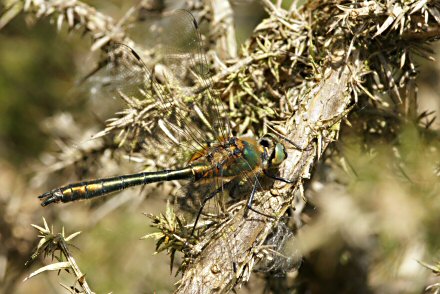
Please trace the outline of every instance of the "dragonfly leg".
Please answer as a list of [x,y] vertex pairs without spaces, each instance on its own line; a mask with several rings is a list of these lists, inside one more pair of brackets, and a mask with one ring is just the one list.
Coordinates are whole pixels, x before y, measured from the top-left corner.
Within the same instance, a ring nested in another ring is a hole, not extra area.
[[285,183],[292,184],[296,182],[293,180],[287,179],[273,175],[270,174],[265,171],[263,171],[265,176],[266,176],[275,180],[277,180]]
[[223,191],[223,185],[221,186],[212,192],[206,197],[204,198],[200,208],[197,214],[192,231],[191,232],[191,236],[193,236],[196,226],[206,203],[216,195],[222,191]]
[[258,183],[258,179],[256,179],[253,185],[253,188],[250,196],[247,203],[244,214],[245,218],[247,216],[248,210],[250,210],[256,213],[267,217],[273,219],[275,219],[275,217],[271,215],[264,213],[253,208],[252,205],[257,188]]
[[306,147],[302,147],[297,144],[291,140],[285,137],[280,135],[280,137],[289,143],[296,149],[300,151],[307,151],[312,149],[313,147],[312,145],[311,147],[309,142]]

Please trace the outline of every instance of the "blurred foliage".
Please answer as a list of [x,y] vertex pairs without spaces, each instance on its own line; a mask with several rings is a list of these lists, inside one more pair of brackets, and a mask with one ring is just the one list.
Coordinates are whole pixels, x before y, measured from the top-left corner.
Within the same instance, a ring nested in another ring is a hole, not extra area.
[[47,117],[62,109],[68,105],[65,94],[72,85],[75,72],[72,55],[68,41],[61,41],[62,39],[53,26],[45,22],[30,28],[26,25],[23,18],[16,18],[0,33],[0,86],[2,90],[0,94],[0,137],[3,144],[0,148],[1,156],[8,159],[15,164],[24,164],[31,159],[36,157],[47,147],[47,140],[38,125]]

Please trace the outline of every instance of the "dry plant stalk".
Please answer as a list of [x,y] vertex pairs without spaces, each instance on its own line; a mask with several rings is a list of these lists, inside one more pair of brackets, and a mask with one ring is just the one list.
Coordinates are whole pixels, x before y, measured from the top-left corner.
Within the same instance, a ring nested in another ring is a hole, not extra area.
[[[82,273],[69,248],[69,242],[82,232],[76,232],[66,237],[66,235],[63,228],[61,233],[55,233],[53,229],[50,229],[45,219],[43,218],[44,227],[32,224],[33,227],[39,231],[40,241],[34,253],[27,262],[27,264],[36,259],[40,254],[51,255],[52,259],[56,258],[58,262],[47,265],[35,271],[23,280],[25,281],[37,275],[46,271],[59,271],[64,270],[68,271],[71,270],[81,288],[84,293],[91,294],[93,293],[90,288],[83,273]],[[62,285],[68,290],[72,290],[68,286]],[[57,252],[59,252],[59,256],[55,256]]]
[[[351,110],[358,104],[375,110],[379,121],[386,122],[385,126],[374,121],[374,130],[386,130],[387,134],[395,135],[403,120],[417,120],[415,78],[417,74],[412,58],[413,53],[429,57],[429,49],[426,43],[439,37],[440,12],[438,8],[440,1],[364,1],[357,3],[342,1],[310,1],[299,7],[295,0],[288,9],[282,8],[279,0],[276,5],[267,0],[261,1],[270,15],[256,27],[253,35],[244,46],[240,58],[228,67],[218,69],[213,81],[221,88],[222,96],[228,99],[231,120],[244,132],[248,129],[266,130],[268,125],[277,131],[300,148],[287,144],[288,157],[281,167],[281,177],[295,180],[293,184],[275,182],[271,190],[258,194],[255,203],[255,209],[271,215],[283,216],[298,195],[304,196],[303,183],[311,178],[314,166],[320,159],[331,142],[338,140],[340,127]],[[241,202],[230,208],[228,216],[204,234],[190,252],[186,252],[187,264],[175,293],[226,293],[248,280],[255,264],[265,256],[260,251],[269,235],[279,223],[264,216],[251,212],[244,218],[245,203]],[[84,28],[93,36],[92,50],[96,50],[110,41],[122,41],[135,46],[126,36],[122,26],[79,1],[59,2],[58,1],[25,1],[23,9],[40,17],[52,16],[59,27],[66,19],[69,28]],[[149,124],[147,120],[139,122],[133,119],[146,111],[144,107],[133,103],[125,112],[125,116],[115,119],[102,134],[107,134],[111,131],[126,131],[129,125]],[[222,30],[226,56],[234,56],[234,46],[230,44],[231,22],[226,21],[226,29]],[[215,7],[211,9],[207,6],[203,13],[217,13]],[[367,120],[365,128],[371,128],[373,122]],[[389,114],[399,118],[389,120]],[[207,19],[216,19],[216,15],[212,16]],[[234,252],[228,259],[228,252]]]

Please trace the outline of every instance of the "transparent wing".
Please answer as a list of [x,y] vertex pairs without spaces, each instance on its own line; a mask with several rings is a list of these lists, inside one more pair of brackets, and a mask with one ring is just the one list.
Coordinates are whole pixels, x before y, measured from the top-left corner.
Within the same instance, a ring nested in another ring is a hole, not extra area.
[[106,59],[101,63],[101,69],[99,75],[108,77],[104,86],[106,92],[121,97],[140,109],[136,122],[144,128],[160,144],[173,144],[179,146],[186,154],[186,158],[207,146],[208,142],[215,141],[229,136],[229,128],[220,100],[212,93],[209,67],[206,56],[203,52],[202,40],[197,23],[190,12],[183,10],[179,10],[168,15],[154,28],[155,54],[159,59],[159,63],[147,65],[136,51],[124,44],[113,44],[108,46]]
[[224,109],[218,95],[213,92],[212,85],[211,75],[201,36],[197,22],[193,15],[188,11],[184,10],[178,10],[163,18],[161,28],[158,30],[161,47],[159,51],[163,57],[163,62],[168,70],[166,77],[171,83],[176,85],[180,82],[179,87],[183,89],[185,95],[198,97],[192,101],[187,105],[190,107],[195,119],[204,124],[210,132],[206,137],[210,142],[222,138],[227,138],[230,134],[230,129]]

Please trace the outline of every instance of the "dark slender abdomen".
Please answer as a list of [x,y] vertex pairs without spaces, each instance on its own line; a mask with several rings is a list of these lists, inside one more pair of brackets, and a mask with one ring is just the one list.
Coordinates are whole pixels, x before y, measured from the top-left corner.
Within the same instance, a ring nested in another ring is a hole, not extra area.
[[52,190],[41,195],[38,197],[43,201],[40,205],[46,206],[52,203],[63,202],[63,203],[77,200],[94,198],[101,196],[130,187],[164,181],[190,179],[194,179],[194,172],[193,167],[188,167],[176,170],[168,170],[156,172],[146,172],[128,175],[119,176],[101,179],[76,183]]

